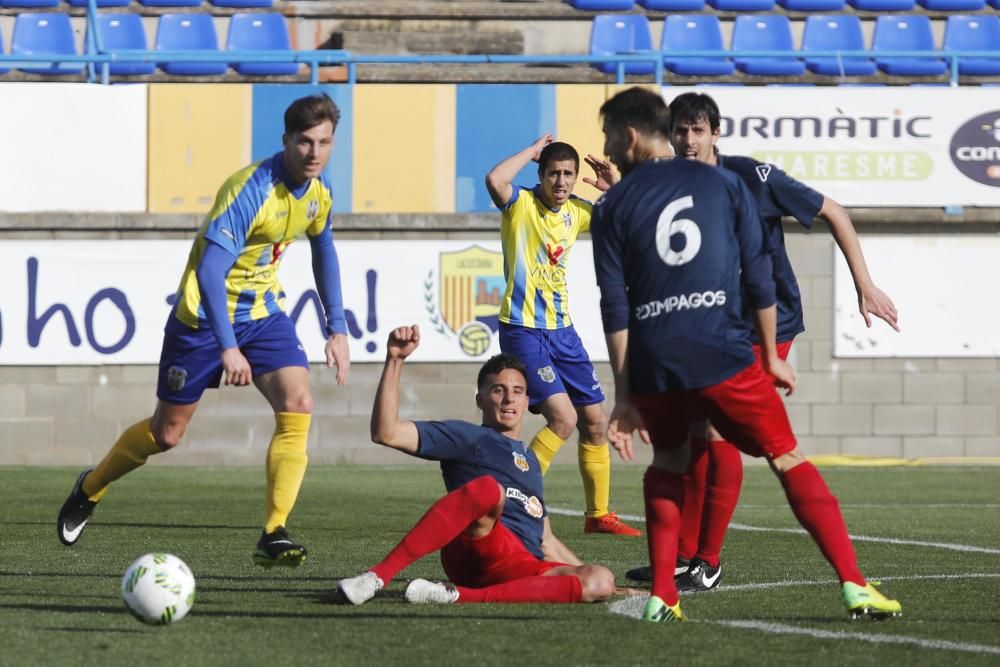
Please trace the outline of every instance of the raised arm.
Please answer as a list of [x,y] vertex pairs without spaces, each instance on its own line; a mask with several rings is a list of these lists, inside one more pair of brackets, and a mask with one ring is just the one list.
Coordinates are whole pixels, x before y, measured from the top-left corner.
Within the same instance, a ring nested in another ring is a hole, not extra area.
[[845,258],[850,269],[858,297],[859,310],[868,327],[872,326],[871,314],[878,317],[890,325],[894,330],[899,331],[897,310],[891,298],[874,284],[867,266],[856,231],[846,210],[837,201],[825,196],[820,214],[827,222],[834,238]]
[[387,356],[373,406],[370,427],[372,441],[413,455],[418,451],[419,436],[415,423],[399,419],[399,400],[401,372],[405,360],[419,345],[420,334],[418,325],[396,327],[389,335],[387,346]]
[[537,160],[543,148],[554,140],[552,134],[546,134],[524,149],[500,162],[486,176],[486,185],[492,200],[497,207],[502,209],[506,206],[513,194],[513,180],[522,169],[530,162]]

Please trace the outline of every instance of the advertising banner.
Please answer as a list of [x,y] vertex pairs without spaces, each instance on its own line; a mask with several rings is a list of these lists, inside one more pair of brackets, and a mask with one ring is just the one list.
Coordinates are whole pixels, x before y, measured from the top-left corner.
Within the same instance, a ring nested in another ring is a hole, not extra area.
[[1000,357],[1000,307],[990,288],[1000,282],[1000,238],[993,236],[878,236],[866,235],[864,239],[864,254],[871,267],[892,267],[878,272],[877,283],[892,298],[898,309],[901,332],[897,333],[880,320],[874,319],[872,328],[867,328],[858,310],[857,298],[850,272],[841,253],[836,252],[834,279],[835,291],[834,355],[841,357]]
[[747,155],[785,170],[789,174],[847,206],[861,207],[966,206],[1000,206],[1000,98],[993,88],[967,87],[836,87],[735,87],[663,88],[663,95],[667,102],[683,92],[709,93],[718,104],[722,115],[718,148],[722,154]]
[[[0,261],[9,275],[4,293],[0,294],[0,365],[113,364],[157,364],[159,357],[163,330],[191,245],[190,241],[6,241],[0,245]],[[463,241],[340,241],[337,245],[353,361],[383,361],[388,333],[396,326],[417,323],[422,329],[422,342],[413,362],[480,361],[499,351],[497,315],[505,284],[499,242]],[[296,322],[298,335],[311,361],[324,361],[323,315],[312,276],[309,243],[302,241],[292,244],[284,254],[279,276],[287,295],[285,309]],[[570,312],[587,349],[595,360],[607,359],[589,240],[576,243],[569,262]]]

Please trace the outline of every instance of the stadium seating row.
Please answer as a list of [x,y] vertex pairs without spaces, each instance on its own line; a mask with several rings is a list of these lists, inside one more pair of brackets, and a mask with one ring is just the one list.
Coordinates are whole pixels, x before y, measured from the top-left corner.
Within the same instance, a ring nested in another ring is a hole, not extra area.
[[[59,6],[62,0],[0,0],[0,8],[46,8]],[[272,6],[274,0],[208,0],[211,4],[217,7],[236,8],[264,8]],[[194,7],[203,5],[203,0],[137,0],[141,5],[149,7]],[[131,4],[131,0],[96,0],[97,8],[118,7],[125,7]],[[87,0],[65,0],[71,7],[87,7]]]
[[[848,5],[856,10],[883,12],[909,12],[919,7],[933,11],[980,11],[987,7],[1000,8],[1000,0],[637,0],[639,5],[649,10],[672,12],[677,11],[701,11],[706,4],[719,11],[766,11],[774,9],[776,4],[788,11],[819,12],[841,11]],[[636,0],[565,0],[576,9],[595,11],[620,11],[634,9]]]
[[[10,54],[37,56],[39,61],[56,60],[59,55],[76,55],[75,39],[69,16],[61,13],[30,13],[19,15],[15,21]],[[284,16],[274,13],[234,14],[230,20],[226,43],[226,51],[255,50],[291,50],[290,37]],[[169,51],[218,51],[218,41],[212,15],[192,12],[188,14],[163,14],[158,20],[155,42],[155,49]],[[141,16],[129,13],[107,13],[97,16],[97,28],[104,50],[148,49]],[[196,76],[224,74],[230,65],[222,62],[176,62],[159,64],[160,69],[172,75]],[[293,75],[299,71],[298,63],[233,63],[232,67],[243,75]],[[44,66],[33,65],[17,68],[25,72],[49,75],[79,74],[85,65],[79,63],[54,62]],[[157,64],[142,62],[116,62],[109,65],[110,75],[148,75],[154,72]]]
[[[835,76],[863,76],[875,74],[877,69],[889,75],[908,76],[931,76],[945,74],[948,66],[944,60],[937,58],[876,57],[874,61],[864,57],[809,57],[809,51],[866,51],[860,20],[857,16],[840,14],[809,16],[806,21],[801,50],[795,50],[789,18],[780,14],[738,16],[734,23],[730,50],[789,51],[788,57],[669,57],[685,51],[725,51],[719,18],[714,15],[669,15],[664,23],[660,49],[664,54],[664,66],[673,73],[684,76],[726,76],[737,70],[749,74],[773,76],[800,76],[808,70],[816,74]],[[640,14],[600,15],[594,18],[589,52],[594,56],[652,50],[648,18]],[[936,51],[929,18],[921,15],[878,16],[871,47],[872,51]],[[954,15],[947,18],[943,46],[944,50],[988,51],[1000,49],[1000,17],[993,15]],[[1000,75],[1000,58],[963,58],[959,59],[959,74],[989,76]],[[651,74],[655,65],[647,62],[629,62],[625,64],[627,74]],[[605,73],[615,73],[618,63],[606,62],[593,65]]]

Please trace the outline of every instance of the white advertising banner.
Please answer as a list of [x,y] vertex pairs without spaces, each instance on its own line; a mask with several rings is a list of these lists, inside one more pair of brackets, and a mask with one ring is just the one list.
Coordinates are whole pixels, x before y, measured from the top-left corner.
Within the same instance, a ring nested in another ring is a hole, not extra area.
[[898,309],[901,332],[897,333],[880,320],[874,319],[872,328],[867,328],[858,310],[856,294],[850,272],[841,253],[836,252],[834,277],[835,291],[834,355],[840,357],[1000,357],[1000,306],[991,289],[1000,282],[1000,238],[993,236],[877,236],[865,235],[864,251],[870,266],[892,267],[891,271],[879,271],[878,284],[892,298]]
[[722,154],[747,155],[778,166],[797,179],[850,207],[966,206],[1000,206],[1000,95],[994,87],[841,87],[665,87],[662,92],[667,102],[683,92],[709,93],[718,104],[722,115],[718,148]]
[[147,176],[147,86],[139,84],[104,86],[81,83],[32,83],[14,82],[0,84],[0,145],[4,157],[0,161],[0,209],[7,212],[60,211],[138,212],[146,210]]
[[[0,246],[0,263],[8,274],[0,300],[0,365],[111,364],[156,364],[159,359],[163,327],[191,245],[189,241],[4,241]],[[388,334],[396,325],[418,323],[422,330],[422,344],[412,361],[481,361],[498,351],[497,315],[504,284],[499,242],[442,241],[341,241],[337,245],[353,361],[382,361]],[[323,361],[324,340],[322,311],[315,290],[308,242],[300,241],[291,246],[283,257],[280,278],[287,294],[285,308],[296,322],[298,334],[311,361]],[[574,247],[569,270],[571,316],[593,359],[607,359],[600,316],[590,241],[579,241]]]

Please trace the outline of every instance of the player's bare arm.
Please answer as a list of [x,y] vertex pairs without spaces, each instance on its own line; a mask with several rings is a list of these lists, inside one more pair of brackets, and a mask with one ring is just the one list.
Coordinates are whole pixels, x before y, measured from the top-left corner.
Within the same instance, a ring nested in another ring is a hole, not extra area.
[[332,368],[336,367],[336,380],[338,385],[342,385],[346,384],[350,368],[350,359],[348,338],[346,334],[339,334],[335,333],[329,335],[325,348],[326,363],[328,368]]
[[500,162],[486,175],[486,186],[495,205],[499,208],[503,208],[510,199],[513,193],[513,181],[521,170],[530,162],[537,161],[543,148],[554,140],[553,135],[545,134],[526,148]]
[[599,157],[592,154],[587,154],[584,159],[586,163],[594,172],[594,178],[582,177],[584,182],[594,187],[602,192],[606,192],[620,180],[620,176],[610,161],[602,157]]
[[774,378],[775,385],[786,390],[786,396],[794,393],[796,379],[794,369],[778,355],[776,343],[777,317],[777,309],[774,304],[766,308],[753,310],[753,318],[760,342],[762,367],[765,371]]
[[575,554],[574,552],[557,538],[552,531],[549,516],[545,516],[543,523],[543,530],[541,548],[545,561],[564,563],[570,565],[582,565],[583,563]]
[[820,214],[827,222],[836,242],[849,266],[858,296],[859,309],[869,329],[872,325],[871,314],[887,322],[896,332],[900,331],[898,323],[898,312],[891,298],[875,285],[869,272],[857,234],[847,211],[837,201],[825,196]]
[[399,393],[401,373],[405,359],[419,346],[420,334],[418,325],[395,327],[388,337],[386,361],[374,401],[370,426],[371,437],[374,442],[402,451],[413,454],[418,451],[419,437],[416,425],[411,421],[407,421],[399,419]]
[[608,440],[624,460],[632,460],[634,456],[632,448],[632,433],[638,429],[642,441],[647,444],[651,444],[649,433],[644,427],[638,412],[632,403],[629,387],[628,360],[628,329],[607,333],[606,340],[615,386],[615,404],[610,417],[608,427]]

